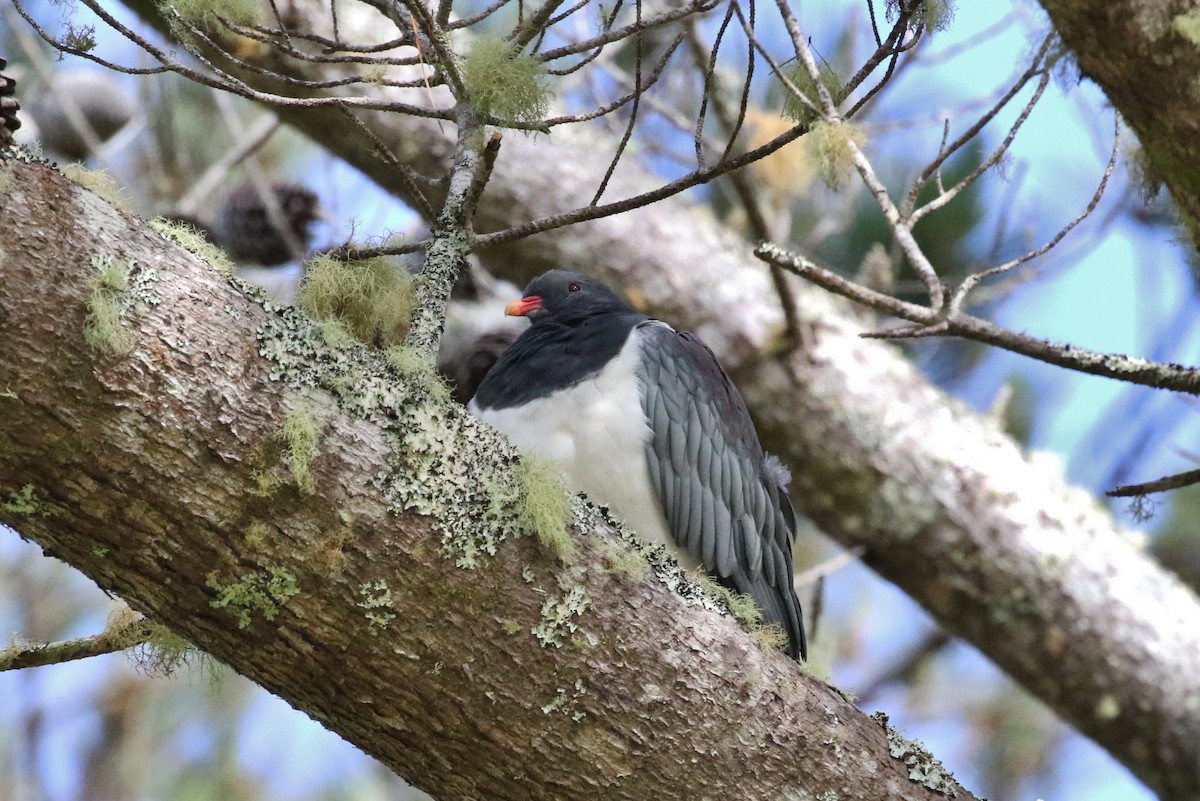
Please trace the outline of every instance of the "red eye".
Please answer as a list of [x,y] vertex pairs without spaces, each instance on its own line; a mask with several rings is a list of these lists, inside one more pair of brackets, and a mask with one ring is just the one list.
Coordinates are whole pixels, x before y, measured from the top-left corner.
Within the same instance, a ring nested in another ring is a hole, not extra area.
[[582,289],[582,285],[578,282],[573,282],[569,284],[568,288],[570,292],[577,292]]

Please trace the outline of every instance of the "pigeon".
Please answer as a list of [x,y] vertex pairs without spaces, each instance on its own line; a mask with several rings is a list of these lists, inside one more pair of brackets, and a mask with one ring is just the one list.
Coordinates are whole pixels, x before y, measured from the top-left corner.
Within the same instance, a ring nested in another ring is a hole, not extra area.
[[674,550],[685,568],[702,568],[723,586],[753,598],[766,624],[776,625],[787,635],[787,654],[797,661],[808,657],[800,604],[793,588],[792,548],[797,522],[787,491],[787,471],[763,449],[742,397],[703,341],[633,309],[602,282],[574,271],[552,270],[531,281],[522,298],[507,304],[506,315],[529,318],[531,325],[502,353],[485,377],[467,408],[507,436],[518,448],[559,464],[570,485],[608,508],[643,537]]

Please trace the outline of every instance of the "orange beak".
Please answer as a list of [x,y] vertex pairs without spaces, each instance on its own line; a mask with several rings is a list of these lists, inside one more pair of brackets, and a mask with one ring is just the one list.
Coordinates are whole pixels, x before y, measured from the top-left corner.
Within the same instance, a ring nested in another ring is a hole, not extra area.
[[542,308],[542,297],[534,295],[511,301],[506,305],[505,312],[506,316],[525,316],[532,312]]

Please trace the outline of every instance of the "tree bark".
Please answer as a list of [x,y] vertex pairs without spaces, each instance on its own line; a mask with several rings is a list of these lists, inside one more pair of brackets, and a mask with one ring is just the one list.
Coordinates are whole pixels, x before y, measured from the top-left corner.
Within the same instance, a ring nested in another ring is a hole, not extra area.
[[[439,799],[770,798],[932,799],[946,791],[971,799],[933,760],[780,654],[764,652],[679,571],[613,529],[595,511],[576,503],[571,521],[577,555],[565,563],[515,528],[510,479],[518,467],[511,449],[457,406],[420,395],[419,376],[400,374],[377,352],[359,346],[334,350],[303,317],[249,297],[235,283],[43,165],[7,162],[11,176],[0,233],[0,520],[316,719]],[[99,353],[85,342],[84,327],[96,294],[96,266],[109,260],[127,268],[127,285],[117,293],[133,344],[125,354]],[[280,454],[283,421],[303,412],[319,422],[308,486]]]
[[1171,192],[1195,248],[1200,239],[1200,85],[1195,79],[1200,72],[1200,12],[1190,0],[1127,0],[1115,3],[1102,0],[1040,0],[1065,45],[1070,49],[1082,75],[1095,81],[1138,136],[1143,148],[1147,179],[1155,185],[1161,182]]
[[[743,243],[724,231],[707,211],[677,199],[513,243],[482,254],[497,271],[519,281],[552,266],[575,266],[637,291],[651,309],[674,324],[697,331],[736,375],[770,447],[784,457],[796,476],[796,504],[841,543],[866,545],[868,563],[931,610],[948,629],[963,634],[1028,688],[1165,796],[1200,796],[1200,759],[1196,755],[1200,718],[1193,681],[1200,652],[1200,608],[1194,596],[1151,562],[1084,493],[1066,487],[1056,469],[1023,461],[1012,444],[931,386],[886,345],[861,341],[853,313],[810,288],[793,285],[806,319],[817,335],[816,349],[781,360],[761,360],[781,322],[766,276]],[[558,129],[551,138],[508,134],[476,218],[476,230],[484,232],[588,203],[616,141],[603,135]],[[453,125],[363,111],[359,117],[406,166],[431,175],[446,174],[453,149]],[[402,198],[406,189],[366,138],[331,109],[279,108],[283,118]],[[605,198],[625,198],[656,183],[626,157]],[[292,21],[319,29],[325,20],[317,3]],[[248,73],[241,77],[264,91],[287,90]],[[354,17],[342,14],[343,31],[353,31]]]

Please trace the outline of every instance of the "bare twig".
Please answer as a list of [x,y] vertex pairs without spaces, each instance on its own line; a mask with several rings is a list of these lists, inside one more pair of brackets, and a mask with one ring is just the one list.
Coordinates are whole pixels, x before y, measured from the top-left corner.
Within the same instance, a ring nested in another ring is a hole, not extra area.
[[1173,490],[1200,483],[1200,469],[1197,469],[1167,476],[1154,480],[1142,483],[1117,487],[1104,493],[1109,497],[1131,497]]
[[939,334],[957,336],[1001,348],[1068,369],[1152,387],[1200,395],[1200,370],[1156,362],[1120,354],[1103,353],[1050,342],[1012,331],[959,311],[944,317],[937,311],[924,306],[908,303],[856,284],[798,254],[790,253],[770,243],[761,243],[755,250],[755,255],[767,262],[773,262],[821,287],[877,310],[917,324],[918,328],[904,330],[903,335],[916,336]]
[[967,294],[981,281],[996,275],[1007,272],[1040,256],[1052,249],[1072,230],[1081,222],[1092,214],[1103,196],[1115,167],[1120,150],[1120,120],[1114,115],[1113,144],[1109,159],[1098,186],[1084,209],[1074,218],[1059,230],[1043,245],[1003,264],[967,276],[956,291],[951,301],[952,310],[960,309]]
[[948,646],[952,641],[951,636],[942,629],[937,629],[926,634],[912,646],[898,659],[893,661],[887,670],[865,683],[856,693],[860,702],[875,698],[886,686],[908,681],[926,664]]

